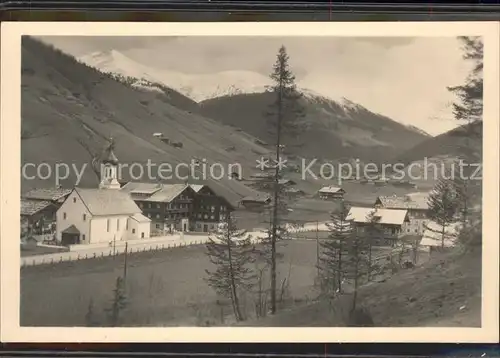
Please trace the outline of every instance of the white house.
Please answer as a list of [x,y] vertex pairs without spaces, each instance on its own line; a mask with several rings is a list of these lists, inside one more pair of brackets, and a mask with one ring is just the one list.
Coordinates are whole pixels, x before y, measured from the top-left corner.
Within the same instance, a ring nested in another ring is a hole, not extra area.
[[[367,228],[372,222],[377,223],[380,227],[382,231],[378,234],[383,243],[393,243],[403,237],[407,227],[409,224],[409,219],[407,210],[395,210],[377,208],[355,207],[351,207],[345,221],[351,221],[359,234],[362,234],[366,232]],[[381,241],[377,239],[376,241]]]
[[332,199],[343,199],[345,192],[342,188],[333,186],[327,186],[323,187],[318,191],[320,198],[325,200]]
[[379,196],[375,202],[375,207],[380,208],[394,210],[407,210],[410,222],[408,226],[404,229],[406,234],[417,235],[423,235],[426,225],[429,221],[428,216],[428,193],[415,193],[404,196]]
[[104,167],[103,178],[98,188],[74,188],[70,194],[58,210],[56,214],[56,240],[63,245],[100,243],[143,238],[148,238],[150,234],[150,220],[142,214],[141,210],[130,197],[127,193],[121,192],[116,176],[117,161],[111,149],[107,159],[103,161]]

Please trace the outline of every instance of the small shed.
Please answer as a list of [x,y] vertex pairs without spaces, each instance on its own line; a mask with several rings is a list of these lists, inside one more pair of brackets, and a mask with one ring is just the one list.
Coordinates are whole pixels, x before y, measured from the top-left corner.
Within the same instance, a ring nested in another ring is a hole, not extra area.
[[63,246],[67,246],[77,244],[81,243],[80,242],[80,232],[76,227],[75,225],[72,225],[62,231],[62,233],[61,238],[62,236],[61,242]]
[[326,186],[322,188],[318,191],[318,193],[320,198],[326,200],[343,200],[345,193],[345,192],[342,188],[333,186]]

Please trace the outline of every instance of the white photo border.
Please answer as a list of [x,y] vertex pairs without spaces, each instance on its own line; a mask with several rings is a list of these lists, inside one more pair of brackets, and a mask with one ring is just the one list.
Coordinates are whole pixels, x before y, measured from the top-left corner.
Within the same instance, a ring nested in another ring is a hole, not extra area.
[[[441,342],[461,342],[482,343],[498,341],[499,293],[499,172],[499,77],[499,63],[500,24],[496,22],[337,22],[173,23],[39,22],[2,22],[1,27],[1,55],[0,200],[1,308],[0,315],[1,341],[6,342],[228,342]],[[329,328],[215,327],[131,328],[21,327],[19,323],[20,289],[20,249],[19,245],[20,179],[21,148],[20,143],[21,96],[21,35],[46,36],[272,36],[290,36],[406,37],[481,36],[484,40],[484,55],[483,204],[482,322],[482,328],[355,328],[335,327]]]

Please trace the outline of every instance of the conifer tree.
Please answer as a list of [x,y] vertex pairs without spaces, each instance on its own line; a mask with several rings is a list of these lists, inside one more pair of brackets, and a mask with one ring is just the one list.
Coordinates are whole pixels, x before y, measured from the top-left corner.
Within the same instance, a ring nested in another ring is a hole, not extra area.
[[[463,58],[473,66],[463,85],[447,87],[456,96],[457,100],[452,104],[454,117],[458,121],[466,123],[461,132],[465,137],[467,155],[463,155],[461,159],[467,159],[467,157],[480,160],[481,147],[474,147],[475,139],[482,137],[482,127],[475,124],[482,121],[483,109],[483,72],[484,44],[481,37],[472,37],[462,36],[457,39],[462,43],[463,53]],[[461,220],[464,226],[468,224],[469,202],[475,184],[469,176],[455,172],[453,183],[460,202]]]
[[[440,228],[439,232],[441,236],[441,247],[444,248],[445,242],[447,235],[446,229],[451,224],[456,221],[456,217],[458,205],[457,196],[456,192],[451,181],[447,179],[441,178],[437,183],[431,192],[428,199],[429,213],[428,215],[431,220],[438,224]],[[428,230],[435,231],[434,229],[427,227]]]
[[481,37],[472,37],[462,36],[457,39],[462,42],[464,54],[463,58],[472,63],[472,69],[464,84],[458,86],[454,86],[447,88],[457,96],[457,100],[452,106],[455,119],[469,123],[482,120],[483,108],[483,56],[484,45]]
[[124,281],[123,281],[122,277],[118,276],[116,280],[115,287],[113,290],[113,296],[110,308],[105,309],[108,317],[108,320],[111,326],[118,326],[121,324],[122,316],[122,312],[126,309],[127,305],[127,301],[125,291]]
[[241,321],[245,319],[240,306],[240,299],[239,295],[242,290],[249,290],[253,284],[255,276],[249,264],[254,261],[254,247],[251,241],[251,237],[243,230],[237,229],[236,220],[228,213],[225,224],[221,224],[214,236],[210,236],[206,245],[208,258],[216,266],[214,271],[205,270],[208,276],[206,279],[207,283],[221,296],[230,299],[235,317],[237,321]]
[[343,264],[347,257],[347,249],[348,243],[353,234],[353,228],[351,222],[346,220],[348,212],[346,207],[342,206],[341,211],[331,214],[331,222],[327,224],[330,233],[327,239],[321,241],[320,246],[321,253],[319,260],[319,277],[321,289],[323,293],[328,295],[334,293],[342,293],[342,284],[345,274],[345,268]]
[[356,233],[346,242],[347,246],[347,257],[343,264],[345,268],[345,279],[353,285],[353,294],[352,299],[351,312],[355,311],[357,307],[358,290],[363,278],[367,275],[370,266],[369,259],[369,247],[368,242],[365,236]]
[[304,128],[304,123],[303,119],[304,115],[302,104],[300,101],[301,93],[297,90],[295,82],[295,77],[290,68],[288,55],[285,47],[281,46],[278,52],[274,66],[270,77],[273,82],[269,89],[274,98],[269,110],[266,114],[268,119],[269,129],[275,140],[275,169],[274,174],[272,211],[271,215],[270,240],[270,255],[271,265],[270,269],[271,277],[271,312],[273,315],[276,311],[276,244],[280,231],[284,231],[284,226],[280,219],[280,207],[283,201],[282,192],[279,184],[281,165],[283,159],[282,152],[285,137],[296,137]]

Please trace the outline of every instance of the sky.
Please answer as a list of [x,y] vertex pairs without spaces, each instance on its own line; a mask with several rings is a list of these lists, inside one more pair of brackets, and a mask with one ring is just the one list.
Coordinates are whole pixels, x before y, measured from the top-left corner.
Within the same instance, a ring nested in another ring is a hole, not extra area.
[[455,99],[447,90],[447,86],[462,84],[470,66],[462,58],[461,44],[455,37],[381,38],[328,37],[168,37],[78,37],[50,36],[42,39],[75,56],[81,56],[97,51],[116,50],[136,61],[148,66],[191,74],[202,73],[212,73],[227,70],[250,70],[266,75],[270,73],[279,47],[284,44],[290,57],[290,64],[299,85],[333,98],[345,97],[375,112],[380,113],[400,122],[418,127],[433,135],[437,135],[455,127],[459,124],[452,118],[450,104]]

